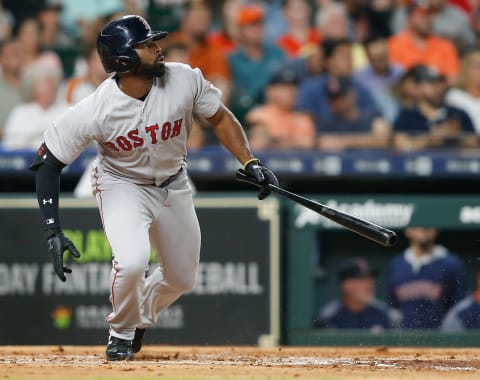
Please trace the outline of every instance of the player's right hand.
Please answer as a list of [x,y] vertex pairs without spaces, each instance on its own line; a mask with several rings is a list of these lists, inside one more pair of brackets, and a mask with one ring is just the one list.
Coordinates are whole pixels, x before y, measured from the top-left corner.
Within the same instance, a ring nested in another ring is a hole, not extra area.
[[[248,174],[256,180],[260,185],[272,184],[276,186],[280,186],[278,180],[273,172],[269,169],[262,165],[260,161],[255,159],[256,160],[251,160],[245,165],[244,170]],[[260,200],[264,199],[272,193],[268,188],[264,186],[260,190],[257,197]]]
[[79,252],[70,239],[69,239],[60,231],[52,231],[50,230],[46,232],[47,242],[47,246],[49,253],[49,255],[52,261],[55,272],[61,281],[64,282],[66,281],[65,273],[72,273],[72,270],[64,265],[63,260],[63,255],[65,251],[67,251],[76,258],[81,257]]

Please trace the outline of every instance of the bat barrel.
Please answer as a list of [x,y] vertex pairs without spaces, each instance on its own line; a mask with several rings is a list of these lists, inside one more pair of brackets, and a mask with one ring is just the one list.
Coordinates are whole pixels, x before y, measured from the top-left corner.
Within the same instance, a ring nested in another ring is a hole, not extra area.
[[309,199],[305,198],[293,193],[287,194],[282,192],[284,196],[285,196],[312,210],[317,212],[323,216],[362,236],[374,241],[385,246],[392,246],[396,244],[397,240],[397,236],[395,232],[371,222],[336,209],[331,208]]

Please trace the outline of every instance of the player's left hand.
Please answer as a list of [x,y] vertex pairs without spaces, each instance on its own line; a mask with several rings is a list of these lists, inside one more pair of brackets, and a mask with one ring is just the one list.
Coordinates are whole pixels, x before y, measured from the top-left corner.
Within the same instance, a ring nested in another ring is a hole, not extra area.
[[66,281],[65,273],[72,273],[72,270],[64,265],[63,260],[63,255],[65,251],[68,251],[73,257],[77,258],[81,257],[79,252],[70,239],[65,236],[62,231],[47,231],[46,235],[47,239],[47,246],[49,253],[50,257],[52,261],[55,272],[61,281],[64,282]]
[[[273,172],[269,169],[261,164],[260,160],[251,160],[245,165],[244,170],[248,174],[256,180],[259,184],[263,185],[272,184],[278,187],[279,183],[278,180]],[[271,194],[270,190],[264,186],[260,190],[257,196],[259,200],[263,200]]]

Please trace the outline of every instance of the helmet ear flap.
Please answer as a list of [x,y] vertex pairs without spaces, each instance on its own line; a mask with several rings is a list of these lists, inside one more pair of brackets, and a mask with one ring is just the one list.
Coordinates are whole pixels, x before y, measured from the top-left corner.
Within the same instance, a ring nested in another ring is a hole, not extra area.
[[126,55],[123,55],[116,58],[116,64],[115,62],[116,70],[117,72],[122,73],[128,72],[133,70],[137,67],[140,62],[140,59],[137,53],[133,50],[129,51],[128,51]]

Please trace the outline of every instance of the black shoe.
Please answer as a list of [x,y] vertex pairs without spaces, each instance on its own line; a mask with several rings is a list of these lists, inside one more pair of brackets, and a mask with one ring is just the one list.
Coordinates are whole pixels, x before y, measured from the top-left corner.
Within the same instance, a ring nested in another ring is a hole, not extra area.
[[143,339],[144,334],[146,330],[144,327],[144,329],[136,328],[134,338],[132,342],[132,349],[133,353],[136,353],[140,351],[142,347]]
[[106,358],[108,361],[127,360],[133,360],[132,341],[128,340],[121,339],[110,335],[106,351]]

